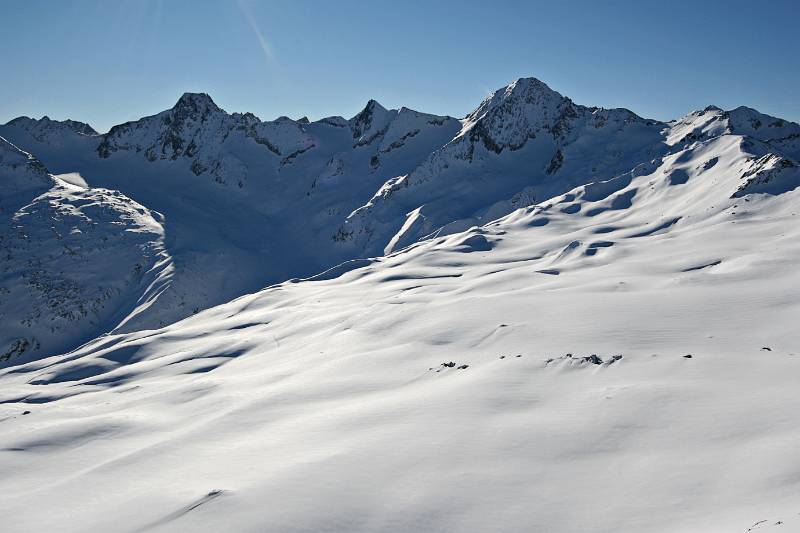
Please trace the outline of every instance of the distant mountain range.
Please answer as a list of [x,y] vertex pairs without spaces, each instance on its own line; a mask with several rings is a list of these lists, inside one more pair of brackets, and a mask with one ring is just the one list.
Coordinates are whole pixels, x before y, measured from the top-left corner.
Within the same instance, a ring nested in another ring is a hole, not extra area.
[[[16,363],[70,350],[100,334],[162,327],[207,308],[288,279],[309,277],[348,260],[388,255],[423,240],[462,232],[576,190],[584,200],[594,197],[597,190],[620,189],[635,178],[658,171],[678,185],[736,152],[737,162],[727,169],[728,179],[707,191],[718,203],[753,193],[781,194],[800,185],[800,125],[742,107],[727,112],[712,106],[668,123],[642,118],[628,110],[579,106],[535,78],[523,78],[494,92],[463,120],[406,109],[387,110],[373,99],[353,118],[331,117],[312,122],[284,117],[264,122],[252,114],[225,113],[207,94],[184,93],[171,110],[116,126],[103,135],[82,122],[20,117],[0,127],[0,249],[5,259],[0,274],[0,364]],[[687,154],[707,154],[703,169],[686,169]],[[621,197],[609,210],[630,201]],[[563,209],[580,209],[574,202]]]

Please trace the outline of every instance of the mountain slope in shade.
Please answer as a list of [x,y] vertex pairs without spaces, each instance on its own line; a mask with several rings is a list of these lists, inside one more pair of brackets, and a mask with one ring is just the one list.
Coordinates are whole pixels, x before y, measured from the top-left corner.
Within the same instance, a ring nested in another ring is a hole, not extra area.
[[23,116],[12,120],[6,124],[7,127],[16,128],[27,131],[30,135],[39,142],[58,145],[66,137],[76,136],[95,137],[99,135],[90,125],[82,122],[71,120],[60,121],[50,119],[47,115],[38,120],[32,118]]
[[[420,242],[384,257],[351,262],[308,280],[288,281],[242,297],[154,331],[116,332],[65,354],[0,371],[0,507],[6,530],[243,531],[485,531],[612,532],[781,531],[796,524],[800,506],[800,426],[794,404],[797,399],[800,229],[800,188],[778,193],[746,192],[750,168],[773,150],[764,140],[728,132],[670,143],[659,159],[604,180],[582,184],[484,225]],[[675,136],[677,123],[667,126],[663,139]]]
[[374,101],[350,121],[335,116],[311,123],[282,118],[264,123],[252,114],[229,114],[217,107],[208,95],[187,93],[170,110],[112,128],[108,134],[90,137],[64,127],[62,142],[39,141],[35,126],[26,121],[14,121],[0,128],[0,132],[40,154],[56,173],[77,172],[89,186],[116,189],[163,215],[164,239],[169,255],[174,259],[172,275],[146,313],[127,323],[126,328],[159,327],[208,307],[290,277],[312,275],[350,256],[336,249],[330,234],[352,210],[363,204],[386,179],[411,170],[433,150],[450,140],[460,127],[459,120],[420,113],[407,109],[387,111]]
[[0,137],[0,170],[2,178],[0,184],[3,193],[0,197],[0,215],[4,220],[20,206],[30,195],[42,192],[52,185],[52,180],[43,164],[30,154],[19,149],[4,138]]
[[0,138],[0,247],[3,259],[0,276],[0,364],[17,363],[49,353],[59,353],[113,329],[121,322],[145,308],[148,295],[159,285],[156,279],[169,261],[163,251],[161,226],[148,210],[116,191],[82,188],[50,175],[39,161]]

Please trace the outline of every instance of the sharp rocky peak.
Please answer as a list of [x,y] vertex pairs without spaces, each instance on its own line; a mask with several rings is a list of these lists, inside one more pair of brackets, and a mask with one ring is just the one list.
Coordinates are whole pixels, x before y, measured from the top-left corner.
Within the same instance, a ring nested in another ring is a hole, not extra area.
[[356,145],[364,145],[368,144],[385,130],[388,124],[397,113],[396,110],[388,110],[385,108],[374,99],[370,99],[367,103],[363,110],[349,121],[353,134],[353,139],[356,140]]
[[508,85],[491,93],[478,107],[464,119],[464,127],[459,137],[474,143],[481,140],[487,149],[499,153],[507,148],[514,150],[522,148],[530,138],[534,138],[543,129],[549,131],[555,138],[567,134],[569,122],[577,117],[579,109],[570,99],[549,88],[545,83],[535,78],[520,78]]
[[559,93],[553,90],[544,82],[534,77],[522,77],[524,78],[519,78],[507,86],[505,88],[505,92],[513,94],[528,94],[532,92],[541,94],[552,95],[563,98]]
[[520,78],[506,86],[491,93],[470,116],[480,115],[494,108],[521,105],[534,105],[538,107],[558,105],[567,99],[538,79],[530,77],[531,78]]
[[374,99],[370,99],[361,113],[366,113],[385,112],[388,110]]
[[174,111],[183,111],[193,113],[198,113],[203,114],[209,112],[220,112],[222,111],[208,94],[204,93],[197,93],[185,92],[179,99],[173,108]]

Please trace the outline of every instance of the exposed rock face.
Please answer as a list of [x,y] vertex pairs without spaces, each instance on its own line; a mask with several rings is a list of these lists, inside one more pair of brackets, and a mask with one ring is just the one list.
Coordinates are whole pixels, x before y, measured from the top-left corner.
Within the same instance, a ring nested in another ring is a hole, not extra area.
[[370,100],[362,111],[349,121],[350,126],[355,144],[354,147],[367,145],[377,138],[385,134],[389,124],[397,114],[396,110],[389,111],[382,106],[375,100]]
[[518,80],[503,89],[496,91],[466,118],[466,123],[461,135],[467,136],[472,144],[479,142],[488,150],[500,155],[504,149],[519,150],[531,139],[544,132],[555,140],[562,139],[569,134],[569,121],[578,116],[578,110],[571,100],[562,96],[537,79],[527,78]]
[[800,186],[800,166],[790,159],[772,153],[768,153],[762,157],[752,160],[749,166],[742,176],[743,182],[733,197],[740,197],[750,194],[757,193],[780,194],[794,189]]

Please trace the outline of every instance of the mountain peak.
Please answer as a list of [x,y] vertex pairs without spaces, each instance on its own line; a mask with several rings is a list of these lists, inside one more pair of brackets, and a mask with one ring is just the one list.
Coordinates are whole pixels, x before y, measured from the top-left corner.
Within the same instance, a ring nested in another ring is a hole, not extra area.
[[197,93],[185,92],[179,99],[173,108],[174,109],[187,110],[202,113],[208,111],[216,112],[221,110],[214,102],[210,96],[205,93]]
[[482,102],[480,106],[466,118],[475,120],[493,110],[501,109],[516,115],[522,111],[518,106],[542,108],[551,108],[559,105],[567,99],[547,85],[535,77],[520,78],[493,92]]
[[560,101],[565,98],[559,93],[550,88],[547,84],[536,78],[530,77],[525,78],[520,78],[514,81],[510,84],[496,92],[502,92],[504,98],[516,98],[523,99],[525,103],[530,103],[548,101]]
[[378,134],[384,129],[397,112],[388,110],[375,100],[370,98],[363,110],[349,121],[353,132],[353,138],[357,140],[357,144],[368,144]]
[[555,137],[565,135],[569,121],[577,116],[574,104],[567,98],[549,88],[545,83],[535,78],[529,77],[519,79],[493,92],[471,113],[465,118],[464,125],[460,136],[468,138],[472,143],[480,138],[486,148],[497,153],[506,148],[514,150],[521,148],[542,129],[546,129]]
[[517,90],[521,91],[534,90],[554,92],[547,84],[535,77],[522,77],[515,80],[504,89],[508,90]]
[[387,109],[374,99],[370,99],[367,103],[362,113],[366,111],[368,112],[383,111],[387,111]]

